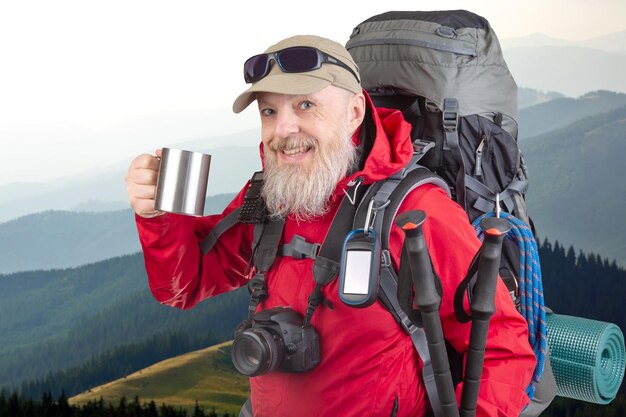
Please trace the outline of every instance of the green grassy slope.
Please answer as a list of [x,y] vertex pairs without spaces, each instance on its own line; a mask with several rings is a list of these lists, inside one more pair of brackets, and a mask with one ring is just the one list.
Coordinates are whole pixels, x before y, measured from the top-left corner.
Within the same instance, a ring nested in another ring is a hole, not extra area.
[[232,342],[226,342],[221,344],[165,360],[115,381],[93,388],[70,399],[70,404],[83,404],[91,400],[96,401],[101,397],[107,402],[117,404],[123,395],[129,400],[138,395],[141,402],[148,402],[152,400],[157,404],[166,404],[192,410],[197,399],[199,405],[208,409],[214,406],[218,414],[226,412],[238,415],[239,409],[249,395],[248,378],[237,373],[230,361],[230,346]]

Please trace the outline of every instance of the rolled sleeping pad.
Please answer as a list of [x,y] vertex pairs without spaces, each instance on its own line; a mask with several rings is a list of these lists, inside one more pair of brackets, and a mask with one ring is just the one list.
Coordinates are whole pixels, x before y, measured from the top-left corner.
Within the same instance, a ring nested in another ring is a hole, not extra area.
[[610,323],[577,317],[555,314],[546,314],[547,324],[547,339],[550,351],[550,360],[557,386],[557,395],[588,402],[600,404],[607,404],[614,399],[622,382],[625,370],[626,358],[624,339],[623,333],[617,325]]

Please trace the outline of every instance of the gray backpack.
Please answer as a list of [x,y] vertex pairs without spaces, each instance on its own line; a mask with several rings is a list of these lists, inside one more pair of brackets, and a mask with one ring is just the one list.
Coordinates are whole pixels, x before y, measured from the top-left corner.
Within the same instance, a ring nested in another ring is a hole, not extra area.
[[436,146],[426,154],[420,163],[436,172],[449,183],[454,198],[468,213],[471,221],[484,212],[495,211],[497,198],[508,212],[528,223],[524,196],[527,186],[527,177],[522,155],[517,145],[517,86],[506,65],[496,36],[485,19],[470,12],[460,10],[429,12],[390,12],[375,16],[358,25],[354,30],[346,46],[360,68],[363,88],[367,90],[377,106],[399,108],[413,127],[412,138],[435,142]]
[[[407,12],[399,11],[385,13],[371,17],[355,27],[346,46],[359,67],[363,88],[367,90],[376,106],[400,109],[412,128],[412,138],[416,147],[430,148],[418,163],[428,168],[445,180],[455,201],[464,208],[472,222],[484,214],[502,209],[532,227],[526,208],[525,195],[528,183],[526,168],[517,141],[517,86],[504,60],[498,39],[485,18],[464,10],[449,11]],[[547,407],[556,394],[556,386],[550,367],[549,360],[545,360],[542,382],[534,387],[534,399],[522,415],[527,416],[537,415]],[[500,275],[511,291],[515,301],[520,301],[515,292],[520,270],[519,248],[511,240],[505,240],[500,270]],[[364,143],[365,153],[372,144]]]

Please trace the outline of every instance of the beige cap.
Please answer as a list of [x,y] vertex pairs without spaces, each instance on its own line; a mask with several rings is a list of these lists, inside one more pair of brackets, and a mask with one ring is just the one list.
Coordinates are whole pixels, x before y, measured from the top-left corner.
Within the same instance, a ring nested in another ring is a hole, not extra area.
[[[254,83],[248,89],[238,96],[233,105],[233,111],[237,113],[241,112],[256,98],[255,93],[260,92],[268,92],[286,94],[308,94],[316,92],[331,85],[347,90],[356,94],[361,92],[361,86],[353,74],[341,66],[333,64],[323,64],[319,69],[307,72],[297,73],[284,73],[274,62],[270,71],[267,76]],[[345,47],[338,43],[322,37],[310,35],[298,35],[281,41],[267,49],[265,53],[275,52],[287,48],[297,46],[308,46],[318,49],[339,60],[354,70],[355,74],[359,74],[357,65]]]

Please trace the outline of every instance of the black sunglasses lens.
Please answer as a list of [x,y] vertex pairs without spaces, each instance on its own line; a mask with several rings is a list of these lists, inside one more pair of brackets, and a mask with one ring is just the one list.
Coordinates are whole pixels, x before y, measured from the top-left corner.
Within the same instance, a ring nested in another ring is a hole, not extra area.
[[313,48],[301,47],[296,47],[283,50],[279,52],[278,57],[279,63],[282,69],[286,72],[307,72],[319,68],[320,64],[317,51]]
[[266,75],[269,68],[269,62],[267,54],[262,54],[251,57],[247,60],[244,65],[244,78],[246,83],[252,83],[258,81]]

